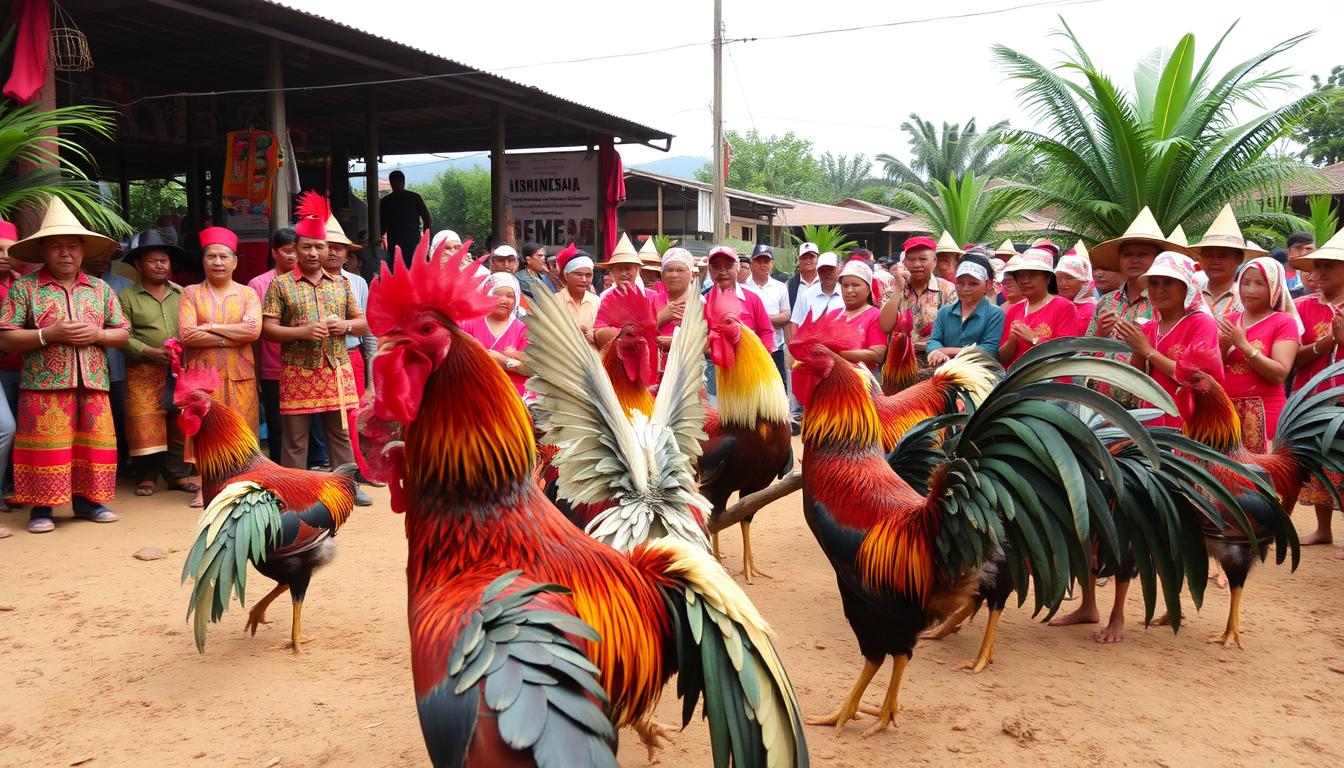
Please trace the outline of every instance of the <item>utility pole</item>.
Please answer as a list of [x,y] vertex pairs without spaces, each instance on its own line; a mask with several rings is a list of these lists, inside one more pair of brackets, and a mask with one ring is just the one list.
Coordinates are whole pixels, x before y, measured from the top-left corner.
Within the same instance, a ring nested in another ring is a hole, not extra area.
[[722,113],[722,0],[714,0],[713,75],[714,79],[712,114],[713,123],[714,149],[713,165],[714,183],[712,195],[713,225],[713,239],[715,243],[722,242],[726,233],[725,208],[725,158]]

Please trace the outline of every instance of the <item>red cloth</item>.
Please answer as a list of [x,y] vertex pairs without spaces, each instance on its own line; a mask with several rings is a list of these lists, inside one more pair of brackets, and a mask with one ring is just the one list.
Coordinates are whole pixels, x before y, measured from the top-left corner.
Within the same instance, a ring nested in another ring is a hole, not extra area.
[[[1313,294],[1296,299],[1295,304],[1305,329],[1301,337],[1301,344],[1309,345],[1322,338],[1330,336],[1334,312],[1331,306],[1322,300],[1320,294]],[[1344,358],[1344,352],[1337,346],[1332,346],[1330,353],[1322,355],[1310,363],[1299,367],[1294,377],[1294,390],[1299,389],[1327,366]],[[1336,377],[1322,383],[1318,391],[1344,383],[1344,377]]]
[[[1234,399],[1255,397],[1262,401],[1265,415],[1265,439],[1273,439],[1279,416],[1286,403],[1285,391],[1282,384],[1269,382],[1251,369],[1242,352],[1234,347],[1225,357],[1226,375],[1226,392]],[[1245,329],[1248,342],[1264,356],[1271,355],[1274,344],[1280,341],[1301,341],[1294,319],[1284,312],[1274,312],[1267,317]],[[1226,320],[1233,325],[1240,325],[1242,317],[1242,312],[1233,312],[1226,315]]]
[[16,0],[11,8],[10,21],[18,27],[15,41],[14,58],[11,75],[3,88],[4,95],[25,104],[31,103],[38,97],[45,83],[47,75],[49,42],[51,27],[51,10],[49,0]]
[[[1024,321],[1033,331],[1040,343],[1051,339],[1082,335],[1084,328],[1077,327],[1080,314],[1073,301],[1055,295],[1045,306],[1033,313],[1027,314],[1028,301],[1022,301],[1007,307],[1001,344],[1006,344],[1011,335],[1012,325],[1017,321]],[[1014,355],[1011,359],[1004,362],[1005,367],[1010,366],[1029,349],[1030,345],[1019,342]]]
[[238,245],[238,238],[236,234],[227,228],[215,226],[204,229],[199,234],[198,239],[203,252],[208,245],[218,244],[223,245],[236,253]]
[[[829,315],[834,316],[839,316],[847,322],[862,330],[862,348],[881,347],[885,348],[887,344],[887,336],[882,331],[880,321],[880,312],[875,306],[869,306],[852,318],[844,318],[844,309],[833,310]],[[869,366],[870,369],[876,371],[878,366]]]
[[[20,371],[22,367],[23,357],[23,353],[11,353],[0,353],[0,370],[13,371]],[[14,282],[16,276],[12,273],[0,277],[0,303],[4,303],[3,302]]]
[[[347,425],[353,453],[360,471],[367,477],[368,473],[368,467],[360,449],[357,423],[357,409],[347,409]],[[354,376],[356,389],[360,401],[362,402],[365,390],[366,380],[365,362],[360,347],[347,348]]]
[[[1155,320],[1142,324],[1143,331],[1149,342],[1159,354],[1179,362],[1184,353],[1194,348],[1217,349],[1219,342],[1216,320],[1207,312],[1198,311],[1188,313],[1165,334],[1159,337],[1159,322]],[[1150,370],[1149,374],[1153,380],[1175,399],[1178,387],[1175,380],[1161,371]],[[1213,368],[1204,370],[1221,384],[1226,380],[1221,357],[1209,355]],[[1156,426],[1181,427],[1183,422],[1182,418],[1163,415],[1149,424]]]
[[610,138],[601,143],[599,151],[599,167],[605,194],[603,216],[604,248],[602,252],[603,259],[607,257],[614,251],[618,241],[617,209],[626,199],[622,160]]

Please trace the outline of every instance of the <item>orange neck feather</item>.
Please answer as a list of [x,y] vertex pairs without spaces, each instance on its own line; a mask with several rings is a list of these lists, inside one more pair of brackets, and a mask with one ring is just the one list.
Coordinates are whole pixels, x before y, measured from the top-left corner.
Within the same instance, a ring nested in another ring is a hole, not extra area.
[[653,415],[654,399],[648,387],[640,382],[629,378],[624,365],[616,351],[616,342],[611,342],[603,350],[601,356],[603,367],[608,376],[618,400],[627,413],[637,409],[648,415]]
[[1222,386],[1210,379],[1207,383],[1207,390],[1201,392],[1197,387],[1182,387],[1177,394],[1177,401],[1183,414],[1182,434],[1228,455],[1242,446],[1242,429],[1240,419],[1232,401]]
[[212,398],[209,408],[202,417],[199,430],[192,438],[195,462],[207,485],[217,481],[223,482],[253,465],[261,458],[258,439],[252,429],[234,409]]
[[802,428],[803,441],[811,445],[831,447],[866,447],[879,445],[882,437],[882,429],[868,384],[850,364],[836,359],[831,374],[817,384],[811,403],[805,410]]

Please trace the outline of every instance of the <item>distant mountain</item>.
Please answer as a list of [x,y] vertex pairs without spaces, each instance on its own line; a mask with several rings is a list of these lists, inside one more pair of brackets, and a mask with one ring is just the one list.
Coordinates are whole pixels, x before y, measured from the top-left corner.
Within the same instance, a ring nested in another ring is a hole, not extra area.
[[694,180],[694,173],[708,162],[710,158],[687,156],[674,156],[643,163],[635,164],[631,167],[678,178]]

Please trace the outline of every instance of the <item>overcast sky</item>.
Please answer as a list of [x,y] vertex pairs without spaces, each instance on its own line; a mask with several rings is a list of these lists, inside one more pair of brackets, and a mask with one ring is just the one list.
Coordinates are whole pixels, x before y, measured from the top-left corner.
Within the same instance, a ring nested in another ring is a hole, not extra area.
[[[730,45],[724,66],[725,124],[729,128],[779,134],[789,131],[813,141],[816,152],[907,154],[901,124],[913,110],[938,125],[974,117],[983,126],[1003,118],[1018,126],[1032,126],[1032,118],[1017,105],[1016,88],[993,63],[989,46],[998,41],[1045,62],[1058,62],[1065,40],[1050,35],[1062,13],[1098,64],[1125,88],[1132,88],[1132,65],[1152,48],[1173,46],[1185,32],[1194,32],[1200,59],[1230,24],[1240,20],[1219,53],[1217,73],[1289,37],[1333,23],[1273,62],[1297,74],[1301,89],[1309,88],[1308,76],[1344,62],[1336,3],[1312,0],[1280,4],[1254,0],[1226,0],[1217,4],[1174,0],[1101,0],[1084,4],[1022,8],[974,18],[949,19],[784,40],[761,40]],[[624,0],[507,0],[491,2],[428,3],[412,0],[284,0],[288,4],[489,71],[674,134],[671,155],[711,155],[712,0],[653,3]],[[915,4],[837,0],[809,3],[768,0],[723,0],[726,37],[765,37],[995,10],[1030,4],[1033,0],[960,0]],[[644,51],[697,43],[695,47],[607,61],[516,67],[600,55]],[[621,149],[627,165],[657,159],[664,154],[642,146]],[[1275,106],[1290,97],[1271,95]]]

